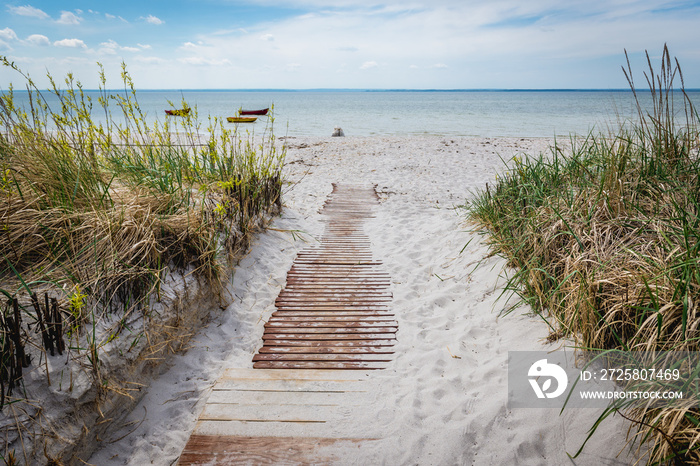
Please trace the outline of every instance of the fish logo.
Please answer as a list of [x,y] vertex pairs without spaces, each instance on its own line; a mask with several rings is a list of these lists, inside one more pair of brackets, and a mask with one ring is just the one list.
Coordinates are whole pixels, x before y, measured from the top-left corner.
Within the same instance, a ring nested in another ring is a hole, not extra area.
[[[566,389],[568,382],[568,377],[564,369],[557,365],[548,363],[546,359],[541,359],[532,364],[528,372],[529,381],[537,397],[541,399],[546,398],[555,398],[561,395]],[[556,387],[552,392],[552,380],[556,380]],[[540,378],[544,378],[542,386],[538,383]]]

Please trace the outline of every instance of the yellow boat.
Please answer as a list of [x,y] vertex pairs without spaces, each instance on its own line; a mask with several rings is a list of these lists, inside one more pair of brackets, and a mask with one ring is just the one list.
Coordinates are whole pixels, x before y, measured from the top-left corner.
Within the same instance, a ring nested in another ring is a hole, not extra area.
[[230,123],[252,123],[256,121],[258,117],[242,117],[238,116],[240,117],[227,117],[227,121]]

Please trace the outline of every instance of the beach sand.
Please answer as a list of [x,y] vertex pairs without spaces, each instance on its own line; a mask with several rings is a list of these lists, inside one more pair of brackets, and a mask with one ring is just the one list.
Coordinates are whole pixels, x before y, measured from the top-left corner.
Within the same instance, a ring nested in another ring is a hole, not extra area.
[[505,260],[488,256],[485,239],[466,224],[462,206],[472,191],[495,183],[495,176],[514,155],[547,152],[552,140],[520,138],[411,137],[286,138],[289,148],[283,211],[271,224],[271,229],[255,237],[249,253],[243,258],[229,287],[232,303],[225,311],[213,310],[213,321],[193,338],[191,349],[173,358],[164,374],[155,380],[136,409],[119,423],[88,462],[95,464],[173,464],[179,456],[217,378],[227,368],[252,368],[252,357],[262,343],[263,325],[274,309],[274,300],[285,284],[285,275],[297,253],[324,231],[319,211],[336,182],[375,184],[381,203],[365,225],[375,257],[381,260],[392,279],[393,309],[399,324],[395,357],[387,369],[372,374],[378,394],[371,405],[356,409],[352,416],[359,430],[366,427],[382,432],[382,440],[341,460],[341,464],[630,464],[635,461],[624,444],[628,423],[618,416],[607,419],[594,435],[579,458],[572,460],[566,455],[577,451],[600,412],[595,410],[508,409],[507,351],[563,351],[568,342],[546,343],[549,327],[523,307],[506,316],[498,315],[508,302],[501,296],[505,280],[501,277]]

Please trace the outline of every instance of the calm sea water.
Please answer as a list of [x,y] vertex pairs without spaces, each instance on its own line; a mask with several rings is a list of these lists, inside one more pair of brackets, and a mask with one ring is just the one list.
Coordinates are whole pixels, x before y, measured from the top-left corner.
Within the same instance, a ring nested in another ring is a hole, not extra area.
[[[341,126],[347,136],[398,135],[421,135],[546,137],[602,131],[636,115],[636,109],[631,92],[627,91],[189,91],[136,91],[139,104],[149,120],[162,119],[169,100],[178,106],[183,98],[192,106],[196,106],[201,119],[208,115],[224,117],[235,115],[239,108],[252,109],[264,108],[275,104],[275,133],[279,136],[330,136],[335,126]],[[254,124],[244,126],[261,132],[265,125],[263,117]],[[700,91],[690,91],[691,100],[700,108]],[[650,96],[646,92],[642,97],[643,105],[650,105]],[[88,92],[96,99],[97,94]]]

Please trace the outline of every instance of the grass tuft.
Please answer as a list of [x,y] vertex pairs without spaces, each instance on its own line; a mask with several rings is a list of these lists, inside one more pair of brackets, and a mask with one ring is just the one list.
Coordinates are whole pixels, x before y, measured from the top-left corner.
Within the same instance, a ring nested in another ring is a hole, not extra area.
[[[81,83],[69,74],[61,85],[49,75],[51,88],[41,92],[30,77],[3,56],[0,64],[16,72],[25,82],[30,104],[21,106],[12,87],[0,95],[0,290],[11,304],[0,304],[0,350],[0,410],[21,376],[21,362],[11,366],[15,353],[25,346],[42,347],[30,342],[41,333],[45,349],[62,351],[63,335],[68,336],[69,356],[87,363],[97,388],[109,387],[100,350],[123,333],[135,342],[152,338],[153,329],[149,328],[151,306],[159,300],[160,286],[167,273],[175,270],[204,279],[215,295],[233,258],[246,248],[249,236],[265,214],[277,212],[281,205],[281,173],[285,151],[276,147],[272,116],[262,138],[227,128],[221,118],[209,117],[202,124],[194,106],[186,115],[148,124],[138,104],[134,84],[126,68],[122,65],[123,92],[110,93],[101,65],[99,93],[96,102],[84,92]],[[140,335],[129,335],[128,323],[140,314],[144,319]],[[118,323],[108,335],[97,329],[110,326],[106,321]],[[38,358],[39,364],[49,358],[45,351]],[[22,399],[16,390],[12,403]]]
[[[554,336],[571,336],[581,348],[635,351],[699,351],[700,340],[700,138],[698,114],[684,90],[681,67],[665,46],[658,75],[647,54],[649,68],[645,76],[653,104],[649,110],[642,107],[629,63],[623,70],[637,101],[638,120],[610,134],[590,134],[583,138],[571,137],[569,151],[556,142],[550,154],[514,159],[494,188],[486,186],[467,206],[469,216],[489,232],[492,252],[503,255],[515,270],[507,286],[551,324]],[[611,406],[610,411],[625,411],[638,425],[638,436],[650,442],[649,463],[700,462],[697,399],[660,409],[640,408],[621,403]],[[679,80],[681,89],[673,89]]]

